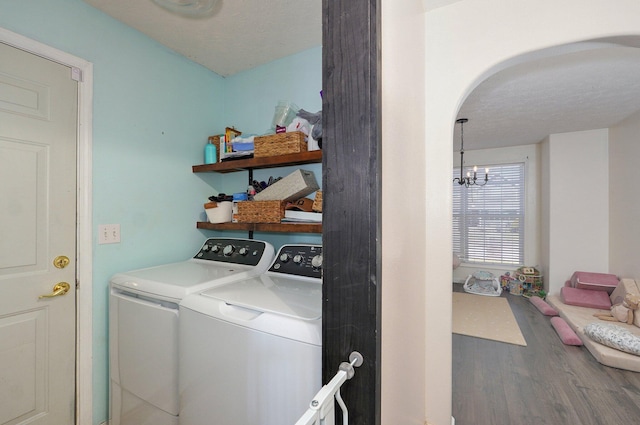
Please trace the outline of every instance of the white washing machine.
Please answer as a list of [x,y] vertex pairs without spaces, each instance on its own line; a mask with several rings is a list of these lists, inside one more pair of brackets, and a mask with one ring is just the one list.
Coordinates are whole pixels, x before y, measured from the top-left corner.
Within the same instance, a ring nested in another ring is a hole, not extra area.
[[273,263],[263,275],[188,296],[180,304],[180,359],[179,363],[180,419],[180,425],[293,425],[307,409],[309,402],[321,387],[322,249],[320,245],[285,245],[279,250]]
[[110,412],[112,425],[177,425],[179,409],[178,390],[178,351],[179,313],[178,304],[186,295],[219,285],[227,284],[259,275],[268,269],[274,257],[274,247],[268,243],[254,240],[223,238],[211,238],[206,241],[193,259],[114,275],[110,285],[109,333],[110,341]]

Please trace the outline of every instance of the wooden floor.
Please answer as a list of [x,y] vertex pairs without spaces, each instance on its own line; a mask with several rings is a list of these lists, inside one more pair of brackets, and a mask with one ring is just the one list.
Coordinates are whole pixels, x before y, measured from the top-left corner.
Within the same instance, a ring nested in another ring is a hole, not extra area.
[[[453,334],[453,403],[452,410],[456,425],[535,425],[539,424],[558,425],[626,425],[640,423],[640,373],[621,370],[600,365],[584,347],[565,346],[560,340],[551,325],[548,317],[541,314],[526,298],[503,294],[508,300],[527,343],[525,347]],[[462,291],[462,285],[454,284],[454,291]]]

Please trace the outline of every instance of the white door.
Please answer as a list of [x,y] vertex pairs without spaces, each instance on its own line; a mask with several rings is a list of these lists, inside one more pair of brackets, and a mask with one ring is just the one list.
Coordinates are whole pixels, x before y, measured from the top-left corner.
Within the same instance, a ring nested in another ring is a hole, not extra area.
[[[78,89],[70,68],[0,43],[0,424],[69,425],[74,423],[75,399],[76,263],[76,154]],[[71,288],[64,294],[65,282]],[[60,295],[41,298],[56,293]]]

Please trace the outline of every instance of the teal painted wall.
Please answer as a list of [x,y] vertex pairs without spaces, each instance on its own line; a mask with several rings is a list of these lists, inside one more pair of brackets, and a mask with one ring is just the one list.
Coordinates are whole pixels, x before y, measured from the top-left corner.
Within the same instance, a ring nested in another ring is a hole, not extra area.
[[[262,133],[269,128],[275,105],[280,99],[293,101],[303,108],[315,112],[321,109],[321,48],[313,49],[225,79],[164,47],[79,0],[3,0],[0,4],[0,27],[4,28],[92,62],[94,67],[93,142],[93,292],[93,425],[108,420],[108,280],[116,272],[187,259],[206,238],[217,233],[195,229],[195,221],[204,219],[202,203],[218,189],[245,190],[247,181],[242,172],[229,175],[193,175],[190,166],[202,163],[203,148],[208,136],[221,131],[230,124],[246,132]],[[97,245],[97,224],[121,223],[122,243],[113,245]],[[255,234],[277,246],[291,241],[321,243],[320,235],[297,235]],[[320,165],[305,167],[312,170],[321,184]],[[228,93],[232,93],[233,102],[224,104]],[[293,168],[279,171],[280,175],[287,175]],[[257,178],[268,177],[269,173],[263,172]],[[247,236],[225,233],[226,236]]]
[[[322,86],[322,47],[316,47],[226,78],[226,89],[233,101],[228,105],[229,121],[225,126],[233,126],[246,134],[264,134],[270,130],[275,108],[280,100],[293,102],[300,108],[313,113],[322,110],[322,100],[320,94]],[[321,236],[310,234],[280,234],[255,232],[254,237],[268,241],[277,248],[286,243],[321,243]],[[299,167],[287,167],[254,171],[254,179],[267,181],[269,176],[284,177],[299,168],[313,171],[320,187],[322,183],[321,164],[310,164]],[[216,177],[214,185],[220,192],[229,193],[246,190],[248,181],[246,172],[233,173],[233,179],[228,178],[229,174]],[[246,234],[237,234],[238,237],[246,237]]]

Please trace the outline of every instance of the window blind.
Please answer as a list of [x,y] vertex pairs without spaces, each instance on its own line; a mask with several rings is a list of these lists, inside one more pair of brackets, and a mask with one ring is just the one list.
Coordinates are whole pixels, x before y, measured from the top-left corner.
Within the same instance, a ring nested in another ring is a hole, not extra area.
[[[453,249],[464,262],[494,265],[522,265],[524,261],[524,214],[525,198],[524,163],[490,165],[489,181],[484,187],[474,186],[467,188],[456,183],[453,184]],[[453,178],[460,176],[460,168],[453,170]],[[486,167],[478,165],[478,170]]]

